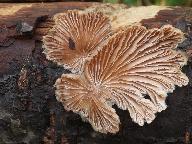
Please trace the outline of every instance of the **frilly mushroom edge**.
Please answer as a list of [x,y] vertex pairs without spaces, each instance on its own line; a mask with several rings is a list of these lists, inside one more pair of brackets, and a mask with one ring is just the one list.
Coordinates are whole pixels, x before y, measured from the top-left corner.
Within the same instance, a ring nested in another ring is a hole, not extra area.
[[[70,110],[81,115],[81,117],[89,122],[95,130],[104,133],[115,133],[119,131],[120,120],[112,105],[116,104],[121,110],[128,110],[133,121],[143,126],[145,122],[150,123],[156,118],[155,114],[167,108],[165,101],[168,93],[173,92],[176,85],[181,87],[188,84],[188,78],[181,70],[182,66],[186,65],[187,59],[185,53],[176,49],[177,45],[184,40],[184,35],[180,30],[175,28],[170,25],[166,25],[159,29],[147,29],[142,26],[131,26],[122,30],[112,35],[109,19],[100,13],[79,13],[76,11],[70,11],[64,14],[59,14],[55,19],[55,25],[51,33],[44,37],[45,53],[48,59],[56,62],[71,70],[73,74],[64,74],[55,82],[57,100],[61,102],[66,110]],[[82,61],[82,56],[85,56]],[[150,98],[146,97],[147,94]]]
[[58,65],[62,65],[65,68],[70,70],[74,73],[81,73],[83,69],[85,61],[89,60],[95,55],[96,55],[98,50],[102,48],[102,47],[106,42],[107,38],[111,35],[111,26],[108,18],[101,13],[102,12],[84,14],[79,11],[69,11],[65,13],[58,14],[54,17],[55,25],[46,36],[43,37],[43,42],[44,52],[48,60],[55,61]]

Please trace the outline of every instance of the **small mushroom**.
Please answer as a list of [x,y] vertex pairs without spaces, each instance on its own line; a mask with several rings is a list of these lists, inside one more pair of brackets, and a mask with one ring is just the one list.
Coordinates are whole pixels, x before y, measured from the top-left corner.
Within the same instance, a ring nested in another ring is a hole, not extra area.
[[143,126],[145,122],[150,123],[155,119],[155,113],[166,109],[165,99],[166,99],[168,93],[173,92],[175,85],[182,86],[188,84],[188,79],[186,75],[181,72],[181,67],[186,64],[187,60],[183,52],[176,50],[177,44],[182,42],[184,38],[183,33],[179,30],[167,24],[160,29],[151,29],[147,30],[144,26],[133,26],[126,29],[111,37],[107,45],[106,45],[89,61],[85,63],[84,72],[80,75],[68,74],[64,74],[55,82],[57,100],[61,102],[66,110],[70,110],[81,115],[85,119],[89,121],[95,130],[104,133],[110,132],[111,133],[118,133],[120,120],[114,109],[111,107],[114,103],[120,108],[124,110],[128,110],[133,121],[137,123],[141,126]]
[[84,14],[79,11],[69,11],[65,13],[58,14],[54,17],[55,25],[49,33],[49,34],[43,37],[44,46],[44,52],[47,58],[48,59],[53,61],[60,65],[61,65],[70,70],[74,73],[80,73],[84,66],[85,61],[91,58],[96,54],[106,42],[107,39],[111,32],[111,27],[109,21],[109,19],[99,12],[97,13],[88,13]]

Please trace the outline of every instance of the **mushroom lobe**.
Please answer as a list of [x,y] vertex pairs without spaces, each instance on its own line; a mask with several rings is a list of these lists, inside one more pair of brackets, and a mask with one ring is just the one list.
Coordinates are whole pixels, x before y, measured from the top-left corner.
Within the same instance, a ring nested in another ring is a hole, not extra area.
[[181,31],[169,25],[166,25],[159,29],[151,29],[147,30],[144,26],[133,26],[126,29],[111,37],[107,45],[104,46],[90,61],[85,63],[84,72],[80,75],[62,74],[64,75],[55,82],[57,99],[62,102],[65,108],[79,114],[84,118],[89,121],[95,130],[104,133],[110,132],[111,133],[116,133],[119,129],[119,118],[112,106],[114,103],[121,109],[128,110],[133,121],[137,123],[141,126],[143,126],[145,122],[150,123],[155,119],[155,114],[167,108],[165,101],[167,94],[175,89],[175,85],[179,86],[188,85],[188,79],[186,75],[181,72],[181,67],[186,64],[187,59],[181,51],[175,49],[178,43],[182,42],[184,37]]
[[105,44],[107,39],[111,32],[111,27],[108,18],[99,12],[95,13],[80,13],[80,11],[69,11],[65,13],[58,14],[54,17],[55,25],[46,36],[43,37],[44,46],[44,52],[47,58],[48,59],[53,61],[60,65],[61,65],[70,70],[74,73],[81,73],[83,69],[85,62],[97,53],[97,51],[101,49],[104,43]]

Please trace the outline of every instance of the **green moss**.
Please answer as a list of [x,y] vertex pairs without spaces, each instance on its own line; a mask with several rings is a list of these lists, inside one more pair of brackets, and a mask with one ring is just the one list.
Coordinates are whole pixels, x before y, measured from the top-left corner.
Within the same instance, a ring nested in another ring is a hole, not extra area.
[[108,3],[119,3],[121,2],[130,6],[134,6],[147,5],[160,5],[175,6],[190,6],[190,5],[192,2],[189,0],[103,0],[103,2]]
[[185,5],[188,1],[189,0],[166,0],[166,5],[177,6],[181,5]]
[[138,1],[139,0],[123,0],[123,4],[124,3],[128,5],[137,5]]
[[103,0],[104,3],[119,3],[119,0]]

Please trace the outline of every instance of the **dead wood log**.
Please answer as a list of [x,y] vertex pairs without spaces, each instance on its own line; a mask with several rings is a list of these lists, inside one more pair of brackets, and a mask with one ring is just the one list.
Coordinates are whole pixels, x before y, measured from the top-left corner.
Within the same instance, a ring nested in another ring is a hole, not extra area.
[[[127,113],[117,109],[121,120],[121,127],[120,132],[115,135],[106,135],[94,132],[90,125],[82,121],[78,115],[65,111],[62,106],[55,98],[53,85],[56,79],[64,72],[68,71],[47,60],[42,52],[42,36],[46,35],[49,30],[54,24],[52,16],[57,13],[73,9],[84,9],[97,3],[91,3],[68,2],[64,3],[37,3],[29,4],[0,4],[0,132],[0,143],[51,143],[62,143],[63,140],[67,143],[77,143],[88,144],[92,143],[105,144],[115,144],[119,143],[140,144],[164,144],[168,143],[173,144],[189,144],[192,140],[192,78],[192,66],[190,61],[184,70],[190,78],[190,83],[187,87],[178,88],[171,94],[169,95],[167,100],[168,108],[157,116],[154,122],[149,125],[141,127],[132,122],[131,119]],[[179,45],[179,49],[186,51],[192,47],[192,8],[173,7],[168,9],[160,9],[150,17],[144,16],[137,20],[137,22],[149,28],[160,27],[166,24],[170,24],[182,30],[185,34],[186,39],[183,43]]]

